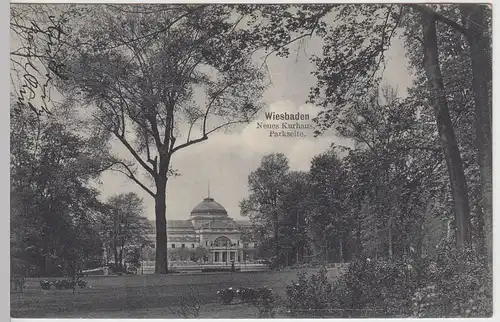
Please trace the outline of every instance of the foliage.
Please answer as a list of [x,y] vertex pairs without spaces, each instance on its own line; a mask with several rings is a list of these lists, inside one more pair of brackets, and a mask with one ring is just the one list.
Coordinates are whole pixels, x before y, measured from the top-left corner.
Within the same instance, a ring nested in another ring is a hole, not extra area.
[[322,55],[312,55],[311,60],[316,67],[313,73],[317,79],[317,84],[311,88],[309,100],[324,109],[317,118],[320,131],[335,125],[337,115],[345,108],[349,107],[350,101],[365,96],[370,89],[380,81],[379,69],[384,65],[384,54],[393,40],[403,12],[402,6],[384,4],[376,5],[330,4],[302,4],[298,5],[268,5],[240,6],[238,10],[251,16],[249,24],[251,39],[258,44],[264,46],[268,51],[284,57],[289,57],[289,45],[307,37],[318,37],[323,40]]
[[242,303],[248,303],[252,305],[257,309],[259,318],[272,318],[275,316],[278,305],[278,299],[277,295],[273,293],[271,289],[266,286],[255,289],[251,288],[241,287],[236,290],[236,294],[239,298]]
[[141,265],[141,252],[142,248],[136,247],[128,247],[130,248],[126,248],[125,252],[124,261],[128,264],[128,268],[133,268],[138,269]]
[[196,248],[194,254],[194,259],[197,261],[201,261],[205,259],[205,258],[209,256],[209,252],[205,247],[199,246],[197,247]]
[[259,168],[251,173],[248,178],[250,194],[248,198],[243,200],[240,204],[242,215],[248,216],[254,227],[254,236],[258,240],[258,244],[267,248],[274,258],[273,262],[277,263],[280,252],[280,230],[284,213],[283,209],[286,183],[286,180],[289,169],[288,159],[282,154],[272,154],[262,158]]
[[222,304],[224,304],[226,305],[231,303],[235,297],[236,293],[235,290],[232,289],[232,287],[228,287],[230,288],[227,288],[220,290],[217,291],[217,295]]
[[138,268],[141,251],[146,247],[152,247],[153,243],[147,238],[147,234],[151,232],[152,228],[148,219],[143,216],[143,200],[134,193],[124,193],[109,198],[106,204],[107,208],[106,214],[101,219],[102,223],[101,232],[105,245],[113,255],[115,264],[120,265],[124,265],[124,260]]
[[188,293],[184,294],[178,296],[175,302],[168,306],[169,310],[178,318],[196,318],[200,315],[201,303],[199,292],[191,287],[190,287]]
[[456,250],[451,244],[443,244],[440,249],[436,264],[426,283],[416,290],[412,299],[413,309],[412,316],[417,317],[491,317],[493,305],[492,296],[492,277],[488,272],[484,260],[479,259],[476,251],[470,248]]
[[325,267],[323,267],[317,272],[308,277],[305,271],[297,273],[298,280],[291,285],[286,287],[286,307],[291,317],[310,317],[321,318],[330,315],[334,298],[334,286],[327,278],[327,271]]
[[440,247],[438,259],[434,260],[422,258],[418,259],[405,258],[395,261],[363,259],[351,262],[346,272],[334,281],[328,280],[325,268],[309,277],[304,273],[298,273],[298,281],[286,287],[286,304],[289,314],[293,317],[419,317],[435,318],[446,317],[486,317],[492,315],[492,280],[483,261],[477,259],[477,253],[469,249],[455,249],[446,242]]
[[90,188],[88,183],[99,174],[102,165],[99,159],[102,145],[98,141],[94,142],[95,137],[85,138],[76,133],[70,132],[65,123],[54,120],[49,121],[45,118],[25,109],[14,106],[11,110],[11,256],[27,263],[20,274],[45,275],[54,273],[60,274],[64,271],[71,275],[84,261],[101,258],[101,246],[97,218],[102,210],[102,205],[98,199],[98,193],[94,188]]
[[[423,153],[431,157],[430,168],[440,168],[441,157],[447,161],[449,183],[441,179],[451,193],[447,201],[454,209],[457,243],[469,242],[469,223],[487,235],[476,234],[479,243],[491,246],[491,178],[491,142],[490,127],[491,101],[489,94],[491,63],[490,51],[491,9],[480,5],[396,5],[392,4],[370,5],[299,4],[280,6],[238,6],[239,11],[249,16],[249,33],[254,46],[263,45],[269,54],[289,57],[291,44],[312,37],[322,40],[322,52],[310,58],[316,67],[313,73],[317,79],[316,85],[311,88],[309,101],[323,108],[317,117],[318,134],[330,128],[336,129],[339,134],[357,140],[356,144],[372,151],[371,159],[375,159],[382,173],[392,166],[403,166],[419,153],[418,159],[425,160]],[[416,77],[415,88],[410,90],[410,99],[405,102],[390,103],[393,109],[384,109],[359,107],[359,101],[378,99],[381,81],[386,61],[385,54],[394,39],[405,37],[407,54]],[[396,218],[407,222],[397,223],[392,216],[404,202],[399,201],[384,204],[385,196],[398,194],[408,189],[400,183],[407,177],[392,178],[401,184],[380,187],[380,181],[376,180],[376,193],[363,201],[378,205],[368,217],[372,231],[364,233],[375,252],[394,254],[393,241],[405,238],[395,235],[392,227],[396,225],[420,227],[422,218]],[[441,71],[432,67],[427,75],[421,57],[428,57],[430,48],[421,37],[422,31],[432,25],[437,25],[437,44],[432,49],[436,54],[436,62],[429,65],[441,67]],[[464,177],[466,170],[474,181],[473,219],[469,220],[469,193]],[[416,190],[424,185],[418,177],[408,181]],[[411,204],[404,212],[422,211],[422,205]],[[398,165],[389,165],[384,158],[388,151],[390,159],[400,160]],[[399,144],[414,151],[410,154],[393,147]],[[412,242],[421,252],[418,232]],[[476,149],[480,159],[471,162],[470,156]],[[437,121],[438,130],[433,136],[429,125],[434,126]],[[368,134],[374,134],[380,139],[372,143]],[[476,167],[470,165],[475,162],[481,175],[479,186]],[[461,157],[465,157],[467,170],[462,169]],[[422,18],[429,17],[432,22],[422,24]],[[415,193],[409,193],[405,198],[412,199]],[[359,245],[362,233],[356,232]],[[416,140],[409,136],[418,132]],[[473,135],[477,141],[470,145]],[[440,148],[447,152],[441,156]],[[457,58],[463,64],[455,64]],[[434,79],[443,79],[438,84]],[[457,149],[457,143],[464,151]],[[484,194],[478,199],[477,193]],[[381,215],[387,210],[388,216]],[[476,134],[470,131],[475,127]]]
[[428,263],[424,262],[415,262],[408,258],[396,261],[372,260],[368,259],[355,261],[350,264],[348,269],[341,278],[341,282],[344,286],[343,294],[339,295],[341,306],[351,316],[368,316],[373,317],[377,316],[381,317],[394,316],[408,316],[411,311],[411,298],[416,289],[420,287],[425,280],[425,274],[428,268]]
[[262,287],[257,289],[254,296],[251,301],[252,305],[257,308],[258,312],[258,318],[274,318],[276,313],[276,308],[277,298],[275,294],[271,290],[266,287]]
[[51,282],[47,280],[41,280],[40,283],[41,288],[46,290],[50,289],[51,285]]
[[14,291],[23,292],[26,287],[26,281],[24,277],[23,276],[15,275],[11,275],[10,282],[10,291]]
[[329,253],[334,252],[336,261],[339,262],[343,261],[343,249],[339,249],[337,245],[343,248],[341,243],[345,238],[349,229],[349,219],[346,215],[344,202],[345,198],[346,181],[345,172],[340,160],[335,150],[331,149],[321,154],[316,156],[312,159],[308,179],[309,179],[311,206],[308,210],[307,223],[308,221],[307,229],[313,252],[317,254],[316,259],[323,257],[324,261],[328,261]]
[[192,256],[193,254],[189,249],[185,248],[177,248],[175,249],[168,249],[168,253],[169,257],[172,261],[185,261],[189,260]]
[[231,20],[232,11],[228,5],[144,5],[140,6],[99,6],[93,14],[86,17],[84,24],[72,31],[65,55],[70,77],[64,82],[60,82],[58,87],[65,95],[78,100],[91,111],[93,122],[92,127],[109,133],[131,153],[132,160],[117,157],[111,158],[112,169],[125,175],[155,199],[157,244],[156,251],[156,273],[167,273],[166,230],[166,188],[168,178],[177,174],[170,166],[172,156],[179,150],[208,139],[209,134],[235,124],[248,122],[261,107],[259,100],[264,89],[263,76],[255,67],[238,29]]

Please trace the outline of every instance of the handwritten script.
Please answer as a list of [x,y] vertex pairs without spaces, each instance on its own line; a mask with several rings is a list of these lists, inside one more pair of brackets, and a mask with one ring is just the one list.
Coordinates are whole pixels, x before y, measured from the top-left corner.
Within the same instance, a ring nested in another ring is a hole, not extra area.
[[[53,78],[52,75],[65,79],[64,72],[64,64],[59,63],[54,49],[61,41],[61,37],[65,34],[62,29],[62,25],[63,21],[56,21],[55,16],[49,16],[51,25],[45,28],[41,28],[36,22],[31,21],[31,26],[27,27],[23,26],[18,26],[24,34],[28,44],[23,48],[24,52],[21,54],[14,53],[10,55],[17,55],[26,58],[27,62],[20,64],[23,67],[21,80],[22,84],[18,94],[17,106],[21,108],[27,106],[39,115],[44,112],[50,113],[45,102],[48,97],[48,87]],[[37,88],[41,91],[41,99],[44,105],[40,108],[36,108],[32,102],[36,97]],[[41,81],[34,75],[43,75],[35,65],[35,61],[41,64],[45,69],[45,79]],[[35,36],[38,40],[43,39],[43,44],[35,43]],[[41,45],[45,50],[39,48]]]

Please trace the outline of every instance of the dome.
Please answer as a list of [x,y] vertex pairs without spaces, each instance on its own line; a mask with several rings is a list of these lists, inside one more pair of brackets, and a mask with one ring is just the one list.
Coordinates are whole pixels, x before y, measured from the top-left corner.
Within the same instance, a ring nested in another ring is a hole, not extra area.
[[227,212],[223,206],[218,203],[212,198],[207,197],[209,198],[206,198],[200,203],[191,211],[191,215],[193,216],[204,215],[223,215],[227,216]]

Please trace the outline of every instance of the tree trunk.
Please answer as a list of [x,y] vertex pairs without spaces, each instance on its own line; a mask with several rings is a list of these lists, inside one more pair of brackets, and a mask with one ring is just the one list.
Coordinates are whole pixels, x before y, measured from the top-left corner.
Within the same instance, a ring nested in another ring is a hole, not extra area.
[[421,23],[423,31],[424,58],[423,62],[427,77],[430,95],[430,102],[434,110],[439,134],[447,165],[451,188],[456,226],[456,242],[457,246],[462,246],[470,243],[470,209],[462,160],[460,154],[448,108],[444,89],[444,85],[439,63],[436,30],[436,23],[434,15],[427,13],[422,13],[422,18]]
[[361,258],[361,255],[363,251],[362,242],[362,238],[361,234],[362,230],[362,224],[361,219],[357,211],[356,214],[356,225],[357,223],[356,232],[356,256],[357,258]]
[[119,255],[119,261],[118,259],[119,267],[122,268],[123,266],[123,250],[124,249],[120,248]]
[[478,210],[477,229],[477,245],[479,253],[483,256],[485,256],[488,260],[490,259],[488,251],[486,247],[485,224],[484,220],[485,218],[483,211],[480,205]]
[[155,208],[156,230],[156,245],[155,268],[155,274],[168,274],[167,243],[167,233],[166,210],[166,186],[167,182],[166,177],[159,175],[158,179],[156,183],[157,187],[157,192],[155,198]]
[[118,253],[117,240],[115,236],[114,238],[113,244],[114,258],[114,264],[116,268],[118,264]]
[[296,217],[296,241],[297,239],[296,246],[296,264],[299,264],[300,256],[301,244],[300,237],[299,218],[299,214],[297,214]]
[[342,236],[339,241],[339,259],[340,263],[343,263],[344,262],[343,249],[343,241]]
[[476,123],[476,136],[478,151],[478,161],[480,170],[482,203],[481,204],[484,217],[484,221],[486,249],[489,267],[492,262],[492,151],[491,104],[489,92],[491,84],[491,69],[490,42],[488,36],[484,34],[487,32],[484,6],[473,5],[470,16],[467,36],[470,48],[470,53],[472,64],[472,84],[474,96]]
[[[426,221],[424,217],[425,216],[420,216],[419,220],[417,222],[417,237],[415,253],[414,255],[410,250],[410,254],[416,258],[417,259],[418,259],[422,258],[423,250],[423,244],[425,232],[425,227]],[[428,212],[428,207],[424,208],[427,214]],[[405,253],[406,251],[406,246],[405,248]]]
[[388,223],[388,251],[389,259],[392,260],[393,258],[393,246],[392,227],[392,218],[389,218]]
[[[275,215],[275,238],[275,253],[276,259],[278,262],[278,263],[280,262],[279,255],[280,257],[279,244],[279,223],[278,212],[275,210],[274,209]],[[274,207],[276,207],[276,202],[274,202]]]
[[325,239],[325,264],[329,263],[328,262],[328,239]]

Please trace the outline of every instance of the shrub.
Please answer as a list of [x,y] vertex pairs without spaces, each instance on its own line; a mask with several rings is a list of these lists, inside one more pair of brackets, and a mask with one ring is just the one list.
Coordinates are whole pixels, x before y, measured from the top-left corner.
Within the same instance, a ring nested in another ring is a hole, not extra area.
[[246,303],[250,303],[256,299],[257,297],[257,290],[256,290],[252,288],[247,288],[243,287],[236,290],[236,292],[242,302]]
[[334,286],[327,278],[327,272],[326,268],[321,268],[316,274],[312,274],[309,278],[305,272],[299,272],[297,276],[299,280],[286,288],[286,306],[291,317],[323,317],[327,315],[332,315],[332,312],[336,307],[333,295]]
[[424,286],[416,291],[412,299],[412,316],[417,317],[488,317],[492,315],[492,278],[488,271],[485,261],[471,248],[455,249],[452,245],[446,244],[439,249],[436,264]]
[[425,281],[425,275],[427,270],[428,262],[423,260],[418,263],[408,258],[404,258],[396,261],[382,261],[358,260],[351,263],[345,273],[340,280],[344,287],[345,291],[340,295],[340,305],[347,310],[345,314],[349,316],[368,316],[372,317],[395,316],[407,316],[411,314],[411,299],[415,291],[422,285],[422,281]]
[[42,289],[47,290],[51,288],[51,284],[53,284],[48,280],[42,280],[41,282],[40,280],[40,285]]
[[68,289],[73,288],[74,284],[73,281],[65,279],[61,279],[63,280],[57,280],[53,282],[53,286],[54,285],[56,289]]
[[190,286],[188,292],[177,296],[173,303],[168,308],[176,317],[181,318],[196,318],[199,316],[201,307],[201,302],[200,298],[199,291],[194,289]]
[[266,287],[258,288],[256,289],[242,287],[236,290],[236,295],[240,298],[241,302],[252,304],[258,311],[258,317],[263,318],[271,318],[275,316],[277,306],[277,302],[278,298],[272,291],[272,290]]
[[380,260],[376,261],[366,260],[356,260],[350,263],[346,271],[334,282],[328,281],[325,268],[309,277],[304,273],[298,273],[298,281],[286,288],[286,305],[291,316],[296,317],[323,317],[327,316],[345,317],[430,317],[434,318],[447,317],[487,317],[492,315],[492,278],[483,259],[471,248],[455,249],[449,245],[445,245],[438,250],[437,260],[404,258],[393,261]]
[[222,303],[226,305],[231,303],[233,300],[235,296],[235,291],[230,287],[231,288],[224,289],[217,291],[217,294]]
[[297,282],[287,288],[287,305],[290,315],[294,317],[362,317],[407,316],[411,314],[411,299],[416,289],[420,287],[420,280],[425,274],[427,262],[416,263],[407,258],[397,262],[360,260],[352,262],[344,273],[336,280],[332,282],[328,280],[326,268],[322,268],[316,273],[309,277],[304,273],[299,273]]
[[82,280],[80,279],[76,281],[76,284],[81,288],[85,288],[87,284],[88,283],[84,280]]
[[16,291],[23,292],[26,286],[26,282],[24,277],[22,276],[16,275],[12,275],[11,278],[10,282],[11,291]]
[[274,318],[276,311],[276,301],[277,299],[270,288],[265,287],[263,288],[258,288],[255,293],[255,295],[251,301],[252,304],[257,308],[258,312],[258,318]]

